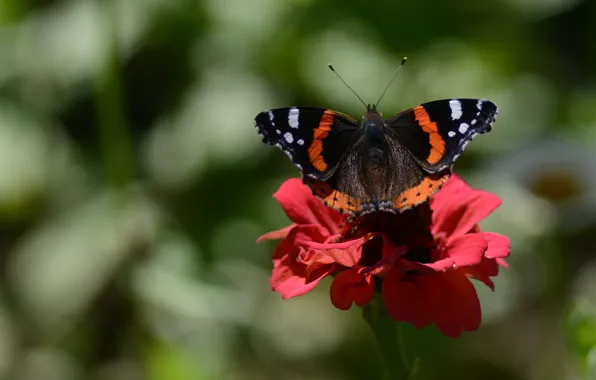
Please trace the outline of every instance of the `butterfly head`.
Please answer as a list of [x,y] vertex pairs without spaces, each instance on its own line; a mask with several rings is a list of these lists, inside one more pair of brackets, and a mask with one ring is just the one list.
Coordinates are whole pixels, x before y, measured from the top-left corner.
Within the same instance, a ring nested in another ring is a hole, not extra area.
[[376,109],[376,105],[368,106],[368,111],[363,118],[362,127],[364,130],[364,135],[367,140],[372,143],[384,141],[384,122],[380,113]]
[[364,119],[368,116],[366,115],[373,113],[378,115],[382,118],[382,114],[381,113],[377,111],[377,105],[375,104],[368,104],[366,105],[367,109],[367,114],[362,118]]

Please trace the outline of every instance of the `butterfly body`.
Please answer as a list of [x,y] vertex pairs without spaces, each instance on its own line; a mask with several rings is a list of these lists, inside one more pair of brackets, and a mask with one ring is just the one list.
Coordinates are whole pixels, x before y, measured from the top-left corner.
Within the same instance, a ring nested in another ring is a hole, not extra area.
[[452,166],[467,144],[475,135],[489,131],[496,117],[497,107],[490,101],[474,99],[451,99],[422,104],[384,120],[375,106],[369,107],[361,122],[347,115],[332,110],[309,107],[292,107],[269,110],[261,113],[255,118],[255,124],[265,143],[276,145],[289,156],[302,173],[304,183],[328,205],[341,211],[356,214],[378,211],[399,212],[415,206],[425,201],[440,188],[450,175]]

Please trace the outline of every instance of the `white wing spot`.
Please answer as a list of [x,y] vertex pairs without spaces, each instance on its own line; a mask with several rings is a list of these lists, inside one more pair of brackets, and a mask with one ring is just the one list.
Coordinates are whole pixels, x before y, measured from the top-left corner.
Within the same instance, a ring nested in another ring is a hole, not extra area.
[[457,100],[450,100],[449,103],[451,110],[451,116],[452,120],[459,120],[462,115],[462,113],[461,102]]
[[448,134],[449,137],[453,137],[457,134],[453,131],[449,131]]
[[292,108],[289,110],[288,119],[288,124],[289,124],[291,128],[299,128],[299,120],[298,122],[299,114],[299,110],[296,108]]
[[477,108],[479,111],[482,110],[482,105],[483,101],[482,100],[478,100],[477,104]]
[[299,139],[298,141],[297,139],[297,144],[302,146],[303,144],[304,146],[304,141],[303,139]]
[[273,120],[274,120],[274,115],[272,111],[270,111],[272,110],[268,111],[270,121],[273,127],[274,125],[275,127],[275,124]]
[[477,120],[475,119],[471,121],[471,125],[475,125],[477,122]]
[[286,132],[284,135],[285,140],[289,143],[291,144],[294,140],[292,134],[290,132]]
[[467,123],[461,123],[459,127],[459,131],[462,135],[463,134],[468,130],[469,126]]
[[278,129],[276,129],[276,133],[279,135],[281,135],[281,131]]

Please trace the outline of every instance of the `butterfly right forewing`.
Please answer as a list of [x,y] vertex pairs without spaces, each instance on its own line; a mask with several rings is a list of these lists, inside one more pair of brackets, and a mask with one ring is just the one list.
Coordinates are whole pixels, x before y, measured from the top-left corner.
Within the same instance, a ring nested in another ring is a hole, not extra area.
[[404,146],[408,148],[415,159],[428,173],[436,173],[450,168],[461,154],[467,145],[476,135],[489,132],[497,117],[498,109],[494,103],[488,100],[459,98],[439,100],[422,104],[400,113],[387,120],[386,124],[388,132]]
[[335,172],[344,155],[348,153],[358,137],[358,121],[345,114],[326,109],[311,107],[289,107],[285,108],[275,109],[262,112],[255,117],[255,125],[264,142],[271,145],[276,145],[290,157],[294,165],[298,167],[304,176],[320,180],[326,180]]

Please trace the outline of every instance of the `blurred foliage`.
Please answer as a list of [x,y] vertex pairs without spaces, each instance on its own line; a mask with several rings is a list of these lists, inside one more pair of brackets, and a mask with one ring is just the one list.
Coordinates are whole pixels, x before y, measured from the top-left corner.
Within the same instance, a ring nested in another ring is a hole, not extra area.
[[412,1],[260,0],[1,0],[0,9],[0,379],[86,379],[366,379],[380,376],[376,346],[358,310],[342,312],[330,306],[326,281],[308,296],[284,302],[268,288],[273,244],[255,245],[256,236],[289,223],[271,196],[284,179],[298,174],[280,152],[262,145],[252,125],[254,116],[264,109],[293,105],[317,105],[359,116],[363,111],[359,102],[325,67],[329,61],[365,100],[376,99],[403,55],[411,58],[379,107],[388,115],[432,99],[456,97],[490,98],[501,107],[494,131],[473,141],[455,168],[469,183],[500,195],[504,204],[482,227],[508,235],[513,242],[509,268],[497,280],[494,294],[479,286],[483,312],[482,329],[452,341],[432,327],[421,331],[404,325],[408,354],[423,358],[418,378],[553,379],[590,378],[594,373],[596,279],[596,70],[596,2],[587,0]]
[[567,333],[572,351],[580,362],[586,378],[593,378],[596,374],[596,308],[588,302],[582,301],[573,304],[568,315],[568,331]]

